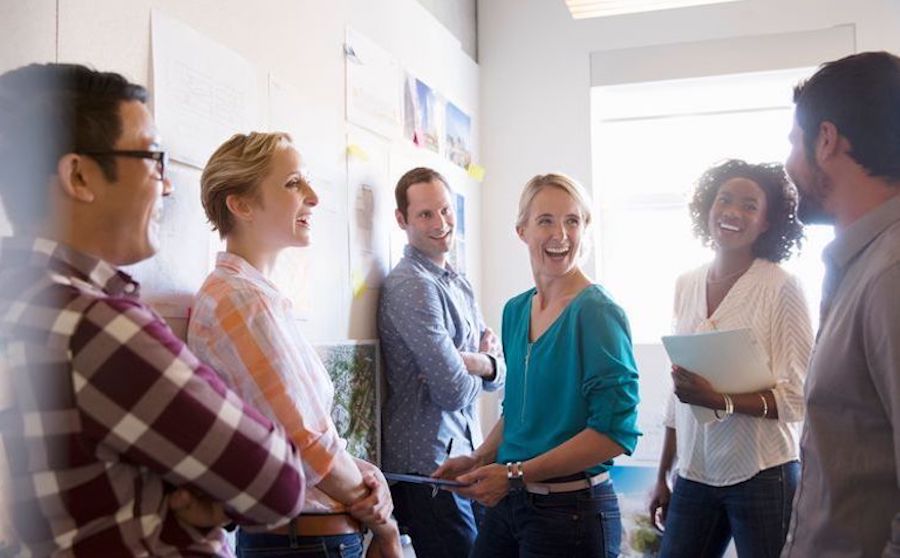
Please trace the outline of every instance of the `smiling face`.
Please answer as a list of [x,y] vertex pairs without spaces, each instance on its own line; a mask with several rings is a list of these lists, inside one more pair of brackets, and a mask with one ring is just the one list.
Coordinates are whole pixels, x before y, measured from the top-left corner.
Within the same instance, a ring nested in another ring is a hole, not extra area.
[[582,252],[582,243],[585,226],[584,218],[576,200],[562,188],[550,185],[544,187],[533,197],[528,210],[528,216],[524,223],[517,228],[518,235],[527,245],[534,275],[552,278],[564,276],[578,268],[579,259]]
[[[103,214],[96,217],[103,223],[103,233],[110,248],[104,255],[115,265],[126,265],[138,262],[153,256],[159,248],[159,237],[163,208],[163,197],[172,192],[171,182],[161,179],[159,166],[155,161],[147,159],[115,157],[116,180],[109,182],[100,172],[92,172],[104,183],[97,191],[97,209]],[[122,129],[121,134],[113,146],[113,150],[158,150],[160,141],[152,117],[144,104],[138,101],[121,102],[119,113]]]
[[835,220],[826,209],[826,201],[829,193],[829,189],[822,171],[815,162],[810,162],[804,141],[804,132],[795,121],[788,137],[791,144],[791,151],[785,163],[785,169],[791,180],[797,188],[799,194],[798,217],[803,223],[812,224],[830,224]]
[[439,180],[412,184],[407,191],[408,205],[406,218],[399,209],[395,214],[399,225],[407,234],[408,243],[441,267],[445,266],[447,255],[452,248],[454,240],[455,220],[450,193],[445,185]]
[[284,142],[272,155],[269,172],[260,182],[256,190],[257,199],[253,206],[252,229],[255,235],[267,246],[278,249],[294,246],[303,247],[310,245],[313,209],[318,203],[318,197],[301,172],[301,156],[290,144]]
[[708,226],[710,235],[718,250],[745,250],[751,253],[754,242],[770,227],[766,218],[767,208],[766,194],[760,186],[752,180],[740,177],[735,177],[725,181],[719,188],[708,215]]

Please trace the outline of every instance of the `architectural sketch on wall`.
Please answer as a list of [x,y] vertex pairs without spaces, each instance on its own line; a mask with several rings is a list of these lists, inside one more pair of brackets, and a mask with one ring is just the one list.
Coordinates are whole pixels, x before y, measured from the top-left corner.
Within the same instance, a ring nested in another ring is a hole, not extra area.
[[380,432],[381,378],[378,346],[376,341],[348,341],[335,344],[323,344],[315,347],[330,375],[335,388],[334,405],[332,411],[332,417],[340,435],[347,440],[347,449],[353,456],[378,464],[380,460]]
[[153,106],[156,123],[164,139],[171,158],[199,168],[204,167],[214,149],[236,132],[246,132],[259,128],[256,75],[255,68],[235,52],[205,37],[189,26],[174,19],[157,10],[152,11],[152,62]]
[[346,33],[345,51],[346,71],[346,118],[350,122],[388,138],[395,138],[400,134],[401,114],[401,96],[402,74],[399,64],[393,56],[357,31],[348,27]]
[[157,253],[154,257],[124,268],[141,283],[142,295],[164,318],[186,318],[194,295],[214,265],[216,252],[222,246],[217,233],[212,232],[200,200],[200,171],[181,165],[173,164],[166,167],[166,173],[173,186],[173,194],[162,199],[162,218],[159,224],[159,244]]
[[472,161],[471,118],[451,102],[446,102],[445,140],[444,144],[445,156],[453,163],[465,169]]
[[350,250],[350,268],[351,284],[356,296],[362,288],[379,288],[387,272],[389,257],[389,227],[393,221],[392,189],[388,179],[389,146],[383,139],[363,130],[352,130],[348,135],[348,154],[347,161]]

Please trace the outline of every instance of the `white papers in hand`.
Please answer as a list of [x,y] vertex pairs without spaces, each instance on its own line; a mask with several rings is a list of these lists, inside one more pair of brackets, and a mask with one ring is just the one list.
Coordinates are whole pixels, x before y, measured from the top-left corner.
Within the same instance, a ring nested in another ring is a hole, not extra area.
[[[758,347],[750,329],[735,329],[737,330],[718,331],[687,335],[663,336],[662,341],[673,364],[702,376],[708,380],[717,391],[725,393],[746,393],[773,387],[775,383],[773,374],[768,368],[762,349]],[[691,406],[694,415],[702,425],[716,419],[713,410],[697,406]]]

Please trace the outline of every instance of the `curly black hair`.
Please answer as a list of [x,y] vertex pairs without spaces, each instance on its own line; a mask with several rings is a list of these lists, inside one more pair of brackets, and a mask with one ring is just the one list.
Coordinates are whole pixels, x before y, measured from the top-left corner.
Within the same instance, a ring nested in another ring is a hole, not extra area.
[[708,224],[709,213],[721,185],[733,178],[746,178],[758,184],[765,194],[767,210],[766,219],[770,227],[757,238],[752,248],[754,256],[778,263],[789,258],[795,250],[799,251],[804,237],[803,226],[797,217],[798,194],[796,189],[787,179],[783,166],[777,163],[750,164],[739,159],[729,159],[710,168],[698,179],[692,200],[689,205],[694,234],[708,247],[713,243]]

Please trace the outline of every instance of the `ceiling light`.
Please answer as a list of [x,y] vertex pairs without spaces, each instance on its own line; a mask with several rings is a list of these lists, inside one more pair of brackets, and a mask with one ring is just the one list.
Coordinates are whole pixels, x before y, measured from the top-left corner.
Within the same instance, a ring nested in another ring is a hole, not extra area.
[[693,6],[734,2],[742,0],[564,0],[574,19],[582,19],[654,11]]

